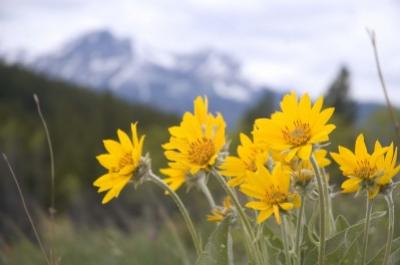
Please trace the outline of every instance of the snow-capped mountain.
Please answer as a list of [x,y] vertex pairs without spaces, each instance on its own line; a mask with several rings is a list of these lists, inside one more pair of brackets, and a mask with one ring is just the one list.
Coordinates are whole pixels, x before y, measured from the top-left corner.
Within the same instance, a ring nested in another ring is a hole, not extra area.
[[129,39],[116,39],[109,31],[98,31],[86,34],[68,43],[58,50],[48,54],[39,57],[33,62],[32,67],[37,71],[53,76],[94,88],[108,88],[110,79],[128,66],[134,59],[134,50]]
[[165,110],[180,113],[191,108],[193,99],[198,95],[207,95],[211,103],[212,110],[217,110],[223,113],[230,124],[235,123],[243,112],[260,97],[264,90],[260,89],[241,77],[240,63],[231,56],[215,50],[209,49],[187,54],[164,53],[138,48],[132,40],[117,37],[107,30],[100,30],[81,35],[64,45],[56,51],[40,56],[27,66],[37,72],[53,77],[80,84],[98,90],[110,89],[114,93],[129,100],[148,103]]

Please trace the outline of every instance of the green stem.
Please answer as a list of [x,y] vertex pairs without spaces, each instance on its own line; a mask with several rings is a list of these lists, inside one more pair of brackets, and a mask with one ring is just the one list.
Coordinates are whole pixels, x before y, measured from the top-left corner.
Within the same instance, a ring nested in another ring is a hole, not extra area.
[[281,235],[284,248],[285,262],[286,265],[290,265],[291,264],[291,260],[290,258],[288,241],[287,234],[288,234],[287,229],[287,219],[285,215],[283,215],[282,218],[283,223],[280,225],[281,231]]
[[266,245],[264,238],[264,228],[265,222],[262,223],[258,225],[258,229],[256,237],[260,245],[260,250],[263,260],[263,264],[270,264],[270,260],[268,251],[268,247]]
[[165,182],[152,172],[150,170],[149,175],[149,180],[150,180],[161,188],[169,194],[176,204],[182,215],[189,231],[191,235],[195,249],[196,249],[197,255],[200,255],[202,252],[202,246],[200,238],[198,234],[187,210],[185,206],[180,198]]
[[236,209],[239,215],[246,237],[247,244],[249,244],[249,249],[257,264],[263,264],[262,261],[260,253],[257,245],[255,245],[256,241],[256,238],[253,230],[252,230],[250,222],[241,205],[236,195],[231,187],[226,183],[225,179],[221,176],[217,170],[213,169],[212,172],[213,174],[224,190],[231,198]]
[[32,229],[37,242],[45,260],[48,265],[52,265],[49,257],[47,253],[38,231],[26,203],[25,198],[18,180],[14,171],[10,163],[6,154],[2,153],[3,158],[7,165],[11,175],[17,188],[18,194],[21,200],[24,211],[27,217]]
[[323,177],[323,181],[325,200],[325,206],[327,217],[327,234],[330,235],[334,232],[336,231],[335,222],[332,209],[332,201],[330,196],[329,187],[329,183],[328,176],[326,172],[325,168],[321,168],[322,175]]
[[364,265],[366,264],[366,260],[368,245],[368,238],[370,223],[371,216],[372,210],[372,204],[373,206],[372,200],[370,203],[370,200],[367,195],[366,198],[366,220],[364,225],[363,246],[363,253],[362,260],[361,264]]
[[228,265],[234,265],[234,258],[233,245],[233,241],[231,233],[231,226],[228,226],[227,243],[228,261]]
[[206,183],[206,180],[205,175],[201,175],[198,181],[198,185],[200,189],[206,198],[210,206],[211,210],[216,208],[216,204],[214,199]]
[[41,120],[45,134],[48,146],[50,159],[50,175],[51,179],[50,194],[50,205],[49,209],[50,217],[50,242],[51,242],[49,251],[51,264],[54,265],[56,264],[54,249],[54,244],[55,222],[55,212],[56,214],[55,205],[55,170],[54,153],[49,131],[46,121],[42,112],[40,103],[39,98],[35,93],[33,96],[36,103],[38,114]]
[[305,197],[302,193],[301,198],[301,206],[299,210],[298,211],[298,215],[296,227],[296,236],[295,247],[295,251],[297,262],[297,264],[301,265],[301,253],[300,248],[302,240],[303,234],[303,219],[305,207]]
[[391,190],[386,196],[385,194],[385,199],[387,203],[389,216],[388,225],[387,235],[387,239],[384,258],[383,265],[387,265],[390,264],[391,244],[392,246],[394,227],[394,204]]
[[320,241],[319,248],[318,263],[319,265],[323,265],[324,264],[325,252],[325,248],[326,216],[326,210],[325,208],[326,204],[325,199],[325,190],[323,184],[323,177],[314,155],[312,155],[310,159],[316,176],[318,187],[319,194],[320,216],[320,223],[319,227],[320,233]]

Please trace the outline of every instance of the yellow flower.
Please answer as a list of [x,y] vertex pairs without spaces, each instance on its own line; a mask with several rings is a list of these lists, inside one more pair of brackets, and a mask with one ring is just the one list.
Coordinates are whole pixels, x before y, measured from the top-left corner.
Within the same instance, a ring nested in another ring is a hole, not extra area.
[[309,95],[305,94],[298,100],[296,94],[293,92],[284,97],[280,105],[281,111],[273,113],[270,118],[262,118],[256,120],[253,132],[256,141],[274,150],[285,154],[285,160],[290,161],[296,155],[304,160],[308,160],[311,154],[313,144],[325,142],[329,140],[329,134],[335,129],[335,125],[327,123],[334,111],[334,108],[329,108],[322,110],[323,102],[323,97],[318,98],[313,107]]
[[208,112],[208,102],[206,98],[197,97],[194,102],[194,114],[187,112],[184,115],[182,121],[179,126],[174,126],[169,129],[171,136],[169,142],[163,145],[167,159],[175,163],[179,164],[179,168],[187,169],[190,174],[195,175],[201,170],[208,170],[211,166],[215,165],[218,155],[225,144],[225,122],[221,114],[213,115]]
[[[376,142],[374,152],[370,155],[366,147],[363,134],[360,134],[356,140],[354,153],[345,147],[339,146],[339,153],[331,153],[332,158],[338,163],[344,176],[349,178],[341,184],[341,186],[344,193],[358,192],[362,188],[367,189],[369,198],[372,199],[377,195],[380,190],[380,185],[378,181],[379,179],[383,183],[387,181],[384,178],[386,166],[391,169],[392,164],[389,165],[389,160],[393,160],[392,154],[386,156],[387,160],[383,158],[387,148],[383,148],[378,141]],[[392,173],[386,173],[389,175]]]
[[168,163],[168,165],[170,167],[161,169],[160,172],[164,175],[168,177],[164,178],[164,182],[174,191],[175,191],[181,187],[187,180],[190,175],[189,169],[184,165],[176,162],[172,162]]
[[251,175],[244,184],[240,185],[240,190],[249,197],[256,199],[256,201],[247,202],[246,207],[260,211],[260,212],[257,218],[257,223],[263,222],[273,214],[278,224],[281,224],[281,212],[285,213],[295,207],[298,208],[301,204],[301,198],[296,194],[290,192],[290,175],[289,171],[284,169],[280,164],[277,164],[271,173],[262,165],[257,172],[249,173]]
[[[311,163],[310,159],[306,160],[298,159],[300,158],[290,160],[292,161],[289,164],[290,170],[291,168],[291,173],[294,180],[297,184],[306,185],[314,176],[315,178],[315,173]],[[326,159],[327,151],[323,149],[318,149],[314,151],[314,155],[317,163],[320,168],[323,168],[329,165],[330,165],[331,161],[327,158]]]
[[247,136],[241,132],[240,137],[241,144],[238,146],[237,151],[238,156],[228,156],[224,161],[220,167],[220,173],[225,176],[233,178],[227,182],[232,187],[242,184],[246,178],[248,172],[254,172],[258,169],[257,165],[266,163],[269,157],[268,152],[257,145]]
[[[394,148],[394,144],[392,142],[387,148],[387,152],[384,157],[380,156],[377,162],[377,167],[382,170],[383,170],[383,174],[379,177],[376,179],[376,183],[380,185],[382,187],[388,185],[392,183],[392,179],[399,173],[400,169],[400,165],[396,166],[398,157],[397,154],[397,148]],[[381,145],[377,140],[375,149],[382,149]]]
[[232,204],[231,199],[228,195],[224,200],[223,203],[223,207],[213,209],[211,214],[207,216],[207,220],[211,222],[220,222],[230,213],[232,209]]
[[103,205],[112,199],[118,197],[121,191],[130,180],[134,177],[135,173],[139,166],[143,148],[144,136],[139,139],[137,133],[137,123],[131,125],[131,129],[132,137],[130,138],[126,133],[121,130],[117,130],[119,141],[109,140],[104,140],[103,142],[108,153],[97,156],[99,163],[109,171],[100,177],[94,182],[94,186],[99,187],[98,192],[108,191],[102,201]]

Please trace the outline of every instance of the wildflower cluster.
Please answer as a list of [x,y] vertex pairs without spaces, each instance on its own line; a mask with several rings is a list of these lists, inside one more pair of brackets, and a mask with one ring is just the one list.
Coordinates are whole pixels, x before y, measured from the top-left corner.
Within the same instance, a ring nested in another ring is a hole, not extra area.
[[400,166],[396,167],[397,159],[397,150],[392,142],[388,147],[383,147],[377,139],[373,152],[369,153],[365,144],[364,137],[361,133],[357,138],[355,145],[355,151],[354,153],[345,147],[339,146],[339,153],[333,153],[331,154],[333,158],[339,165],[343,173],[348,179],[342,183],[343,192],[347,193],[358,192],[362,189],[368,190],[368,197],[371,199],[375,198],[378,193],[383,191],[387,186],[391,184],[394,176],[397,175],[400,170]]
[[[203,251],[203,246],[189,214],[176,192],[182,185],[197,186],[203,193],[210,205],[210,213],[207,217],[208,221],[220,223],[218,227],[225,225],[240,225],[249,261],[255,264],[303,264],[308,251],[316,251],[318,258],[311,263],[328,264],[326,250],[326,242],[335,235],[341,233],[333,217],[331,189],[325,168],[331,163],[327,150],[330,134],[337,127],[329,122],[334,112],[334,108],[325,108],[323,97],[318,98],[313,104],[309,95],[305,94],[299,97],[293,92],[284,96],[280,104],[280,109],[268,117],[255,120],[251,136],[240,132],[240,142],[235,155],[229,155],[226,137],[226,124],[221,114],[213,114],[209,112],[207,98],[197,97],[194,101],[194,111],[185,113],[180,124],[169,129],[170,139],[162,147],[169,166],[159,171],[166,177],[162,179],[152,172],[148,160],[143,157],[143,137],[138,138],[136,124],[132,124],[132,138],[118,129],[119,141],[107,140],[103,142],[108,153],[97,157],[99,161],[107,170],[106,174],[97,179],[93,184],[99,188],[99,192],[108,191],[102,202],[108,203],[112,198],[116,198],[129,181],[152,181],[161,187],[177,204],[184,218],[190,232],[199,257],[198,265],[210,251]],[[400,170],[397,164],[397,149],[392,142],[389,146],[384,146],[377,140],[372,154],[368,151],[361,133],[357,138],[354,152],[342,146],[338,146],[338,151],[330,154],[337,163],[345,178],[341,186],[343,193],[361,193],[366,190],[367,201],[373,201],[378,194],[383,194],[390,201],[394,178]],[[318,206],[319,230],[314,246],[304,248],[304,227],[306,222],[305,203],[313,199]],[[281,240],[282,256],[275,255],[277,260],[274,261],[268,248],[271,244],[270,239],[257,235],[266,228],[264,224],[272,215],[282,230]],[[208,187],[208,178],[215,178],[227,194],[222,206],[216,205],[214,198]],[[383,263],[388,265],[391,242],[387,241]],[[368,229],[371,211],[364,222]],[[295,227],[297,233],[290,233],[287,227]],[[366,259],[364,250],[363,263]],[[365,239],[369,236],[364,232]]]

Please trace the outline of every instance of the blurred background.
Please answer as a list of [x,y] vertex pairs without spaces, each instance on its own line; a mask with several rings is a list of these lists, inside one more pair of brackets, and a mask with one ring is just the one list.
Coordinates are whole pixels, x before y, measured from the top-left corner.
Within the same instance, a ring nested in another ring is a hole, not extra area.
[[[157,188],[145,185],[136,190],[128,186],[118,199],[104,206],[92,183],[103,171],[94,157],[103,152],[102,139],[115,138],[117,128],[127,130],[131,121],[139,121],[140,132],[147,134],[145,149],[152,154],[154,172],[166,165],[160,145],[168,140],[167,127],[178,123],[181,114],[192,109],[193,99],[198,95],[207,95],[211,110],[221,112],[227,121],[232,153],[236,150],[239,131],[250,132],[255,118],[268,116],[277,109],[282,95],[291,90],[310,93],[313,98],[324,95],[327,105],[336,107],[334,122],[337,126],[329,150],[336,150],[338,144],[352,146],[357,133],[364,132],[370,144],[378,138],[386,144],[396,139],[385,105],[366,28],[376,31],[382,66],[392,102],[396,107],[400,106],[400,61],[398,27],[400,23],[400,0],[369,1],[329,1],[195,0],[102,1],[54,0],[2,0],[0,4],[0,151],[6,153],[17,174],[35,220],[46,243],[54,246],[62,264],[183,264],[182,247],[192,253],[189,236],[173,204]],[[43,259],[35,243],[33,235],[6,164],[0,160],[0,264],[43,264]],[[49,235],[50,171],[49,154],[45,136],[33,98],[34,92],[38,95],[48,124],[55,151],[57,217],[55,235]],[[205,236],[214,226],[206,222],[207,204],[197,189],[186,193],[183,188],[180,192]],[[335,213],[344,213],[353,223],[364,214],[362,200],[352,200],[349,195],[335,198]],[[329,171],[332,184],[337,190],[343,178],[334,166]],[[222,199],[222,191],[211,181],[212,190]],[[383,229],[387,223],[383,221],[376,225]],[[182,238],[188,244],[180,245],[178,238]],[[382,239],[378,237],[373,243],[380,244]]]

